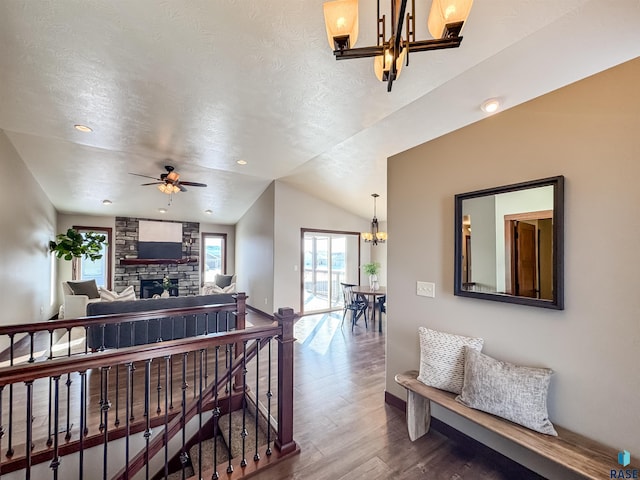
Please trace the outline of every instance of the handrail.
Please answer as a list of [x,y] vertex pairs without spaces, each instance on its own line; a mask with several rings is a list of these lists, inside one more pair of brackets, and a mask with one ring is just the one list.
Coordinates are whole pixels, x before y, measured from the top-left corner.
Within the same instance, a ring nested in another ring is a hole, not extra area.
[[[23,333],[35,333],[41,331],[45,331],[49,332],[54,330],[63,329],[76,328],[84,326],[95,326],[161,318],[206,313],[212,311],[232,311],[236,309],[238,303],[227,303],[223,304],[214,304],[158,310],[152,310],[140,312],[133,312],[85,317],[80,317],[75,319],[49,320],[34,322],[27,324],[17,324],[0,326],[0,335],[13,335]],[[247,300],[245,293],[238,293],[234,295],[237,301]]]
[[[239,294],[235,304],[224,304],[78,319],[59,322],[56,328],[89,328],[80,321],[90,319],[103,328],[106,323],[127,323],[167,316],[204,314],[213,312],[235,316],[237,329],[114,349],[72,354],[70,347],[66,356],[54,357],[50,355],[46,361],[33,361],[34,332],[40,331],[35,325],[31,333],[31,363],[13,364],[13,335],[12,340],[12,365],[0,368],[0,399],[4,405],[3,390],[8,396],[10,408],[8,418],[0,405],[0,423],[8,426],[7,460],[2,457],[0,462],[3,473],[23,468],[30,473],[35,454],[39,463],[50,459],[55,479],[58,472],[60,456],[79,450],[80,473],[84,471],[84,451],[91,446],[103,445],[103,472],[107,472],[109,441],[125,437],[126,464],[124,478],[146,467],[149,475],[149,459],[164,448],[165,463],[171,438],[182,433],[182,454],[186,458],[184,425],[198,414],[201,429],[203,412],[212,409],[214,420],[222,413],[246,407],[242,400],[248,391],[247,376],[247,361],[254,361],[257,373],[260,369],[259,350],[268,344],[269,384],[266,397],[271,412],[271,379],[277,382],[275,399],[279,418],[275,437],[267,442],[264,461],[254,458],[256,468],[262,468],[300,451],[293,438],[293,326],[296,317],[292,309],[280,309],[274,316],[277,320],[266,326],[244,328],[245,311],[244,294]],[[145,448],[129,459],[129,437],[144,428]],[[49,410],[38,407],[37,418],[43,420],[38,428],[34,428],[34,402],[44,402],[40,392],[45,394],[48,380]],[[278,378],[271,374],[271,341],[277,342]],[[99,420],[95,415],[87,422],[87,406],[97,406],[99,394]],[[65,432],[60,426],[59,413],[66,421],[66,443],[62,447],[57,438]],[[173,412],[174,392],[181,396],[180,413]],[[164,429],[163,435],[151,437],[152,423]],[[53,338],[51,322],[38,322],[50,334],[49,341]],[[80,394],[80,402],[70,403],[71,396]],[[66,388],[66,400],[58,394],[60,387]],[[16,411],[10,410],[16,398],[18,394]],[[157,399],[156,418],[151,409]],[[74,421],[79,421],[79,428],[71,430]],[[218,350],[222,353],[220,368],[218,362]],[[164,407],[161,407],[161,392],[164,392]],[[164,422],[159,419],[160,411],[164,411]],[[38,447],[46,440],[48,449]],[[275,456],[270,458],[272,440]],[[254,457],[259,457],[257,442]],[[48,426],[48,440],[44,431]],[[88,401],[89,392],[94,399]],[[19,427],[23,421],[24,431]]]
[[190,351],[221,345],[258,339],[263,337],[267,334],[277,334],[281,331],[276,322],[268,326],[250,327],[236,331],[215,333],[130,347],[126,347],[115,350],[110,350],[88,354],[80,354],[70,357],[63,357],[55,358],[46,362],[30,363],[0,368],[0,386],[36,380],[36,379],[102,367],[107,364],[115,365],[146,360],[150,358],[172,355],[185,352],[185,346]]

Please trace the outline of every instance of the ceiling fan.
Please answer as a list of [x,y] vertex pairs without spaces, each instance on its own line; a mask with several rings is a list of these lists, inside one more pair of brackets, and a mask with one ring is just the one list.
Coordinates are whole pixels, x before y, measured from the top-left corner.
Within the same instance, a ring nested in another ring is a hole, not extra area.
[[166,164],[165,169],[167,173],[162,173],[159,178],[130,172],[131,176],[132,175],[153,179],[157,181],[141,184],[141,186],[157,185],[160,191],[169,195],[180,192],[185,192],[188,190],[184,186],[201,187],[207,187],[207,185],[203,183],[184,181],[180,180],[180,174],[176,172],[174,167]]

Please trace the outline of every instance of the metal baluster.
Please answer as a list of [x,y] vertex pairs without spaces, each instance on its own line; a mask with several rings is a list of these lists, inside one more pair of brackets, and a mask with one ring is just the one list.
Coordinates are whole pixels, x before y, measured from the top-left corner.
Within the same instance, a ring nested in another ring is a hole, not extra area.
[[170,367],[170,374],[169,372],[170,378],[170,400],[169,409],[173,410],[173,356],[171,356],[169,361]]
[[160,406],[161,396],[162,387],[161,384],[161,367],[160,363],[158,363],[157,376],[157,408],[156,413],[159,415],[162,411]]
[[164,425],[164,477],[166,480],[169,474],[168,468],[169,458],[168,441],[169,443],[168,432],[168,414],[169,408],[168,404],[169,392],[169,370],[171,367],[171,356],[165,356],[165,381],[164,410],[165,412]]
[[33,381],[27,381],[25,384],[27,388],[26,409],[26,436],[25,453],[26,457],[25,478],[27,480],[31,479],[32,449],[32,443],[33,433],[32,429],[33,415]]
[[186,422],[186,391],[188,387],[187,378],[187,371],[188,352],[184,352],[182,358],[182,409],[181,413],[182,417],[182,426],[181,430],[182,436],[182,444],[180,458],[182,469],[182,480],[185,480],[186,476],[185,468],[189,458],[185,448],[186,442],[186,434],[185,430]]
[[81,388],[84,388],[85,393],[85,397],[81,407],[82,409],[81,414],[84,424],[84,428],[80,428],[80,437],[87,436],[89,431],[88,427],[87,416],[87,405],[88,381],[87,376],[85,371],[85,375],[81,379],[82,383]]
[[130,416],[129,418],[132,423],[135,419],[134,412],[134,374],[136,369],[135,365],[132,363],[130,364],[131,370],[129,377],[130,387],[129,392],[130,390]]
[[195,400],[197,394],[196,390],[197,380],[197,369],[196,367],[197,355],[195,350],[193,353],[193,397]]
[[32,363],[35,362],[34,353],[34,333],[36,332],[31,332],[29,333],[30,339],[30,356],[28,360],[28,363]]
[[272,339],[270,339],[268,345],[268,372],[267,376],[268,380],[268,390],[266,394],[267,398],[267,418],[268,422],[267,429],[267,448],[266,453],[268,456],[272,454],[271,443],[271,428],[270,424],[271,414],[271,400],[273,395],[271,390],[272,386],[271,380],[272,374]]
[[[53,442],[52,437],[52,386],[53,382],[51,377],[49,377],[49,386],[48,409],[48,436],[46,444],[50,448]],[[49,330],[49,360],[53,359],[53,330]]]
[[260,377],[259,372],[260,360],[259,362],[260,346],[260,340],[256,340],[256,359],[255,357],[256,365],[256,373],[255,396],[256,401],[255,424],[255,446],[254,461],[259,461],[260,457],[258,449],[258,438],[259,422],[258,417],[259,412],[258,408],[259,396],[259,383]]
[[120,392],[119,387],[119,365],[120,364],[116,365],[116,374],[115,397],[115,419],[114,424],[117,428],[118,427],[120,423],[119,416],[119,396]]
[[79,454],[79,480],[83,480],[84,460],[84,435],[85,437],[84,430],[87,428],[86,423],[86,412],[87,408],[86,401],[87,399],[86,370],[80,372],[81,379],[80,381],[81,395],[80,406],[81,410],[80,413],[80,424],[79,447],[80,447]]
[[215,379],[213,387],[214,407],[213,411],[214,421],[214,433],[213,440],[214,438],[213,455],[213,467],[214,471],[212,475],[212,480],[219,480],[219,475],[217,469],[217,453],[218,431],[218,423],[220,415],[220,410],[218,402],[218,394],[219,366],[219,351],[220,347],[219,345],[215,347]]
[[[149,443],[152,432],[150,428],[150,415],[147,414],[144,434],[145,442],[145,470],[146,474],[145,478],[148,480],[150,478],[149,453]],[[147,359],[145,362],[145,409],[148,413],[150,409],[150,400],[151,378],[151,359]]]
[[85,332],[85,349],[84,353],[87,354],[88,352],[88,344],[89,332],[89,328],[88,326],[84,326]]
[[102,432],[106,427],[105,423],[104,422],[104,417],[102,411],[102,407],[105,401],[104,396],[104,371],[102,368],[100,371],[100,401],[99,399],[100,413],[101,411],[100,418],[99,431]]
[[[7,457],[12,457],[14,452],[12,445],[13,438],[12,434],[13,430],[13,384],[9,384],[9,413],[8,436],[8,448],[6,454]],[[10,366],[14,365],[14,334],[10,334]]]
[[[125,438],[125,478],[129,479],[129,462],[130,440],[130,423],[133,419],[132,406],[133,396],[129,397],[130,389],[132,393],[133,375],[133,364],[130,362],[126,364],[127,370],[125,409],[125,431],[126,429]],[[131,418],[130,415],[130,407],[131,409]],[[131,404],[129,400],[131,397]]]
[[[227,360],[228,368],[227,366],[228,384],[228,412],[230,416],[232,412],[232,383],[233,379],[232,370],[232,362],[229,360]],[[229,445],[233,444],[232,443],[232,423],[230,418],[229,420],[228,433]],[[231,461],[231,456],[229,455],[227,470],[228,475],[233,472],[233,467]],[[227,344],[227,351],[232,350],[232,344]],[[229,357],[233,358],[232,355]]]
[[58,468],[60,464],[59,453],[59,444],[58,439],[59,427],[58,429],[59,421],[59,384],[60,376],[58,375],[53,377],[54,385],[54,392],[55,397],[54,402],[54,419],[55,429],[53,446],[54,446],[53,458],[50,464],[50,468],[52,468],[53,472],[53,479],[56,480],[58,479]]
[[[116,370],[115,403],[115,418],[114,424],[117,428],[120,424],[119,415],[119,398],[120,394],[119,385],[119,363],[116,366]],[[121,324],[117,322],[116,327],[116,349],[120,348]]]
[[107,480],[108,456],[108,445],[109,441],[108,434],[108,412],[111,406],[111,405],[108,399],[108,382],[110,366],[101,367],[101,372],[104,371],[104,391],[103,395],[104,400],[101,409],[104,416],[102,421],[105,426],[104,430],[103,445],[103,480]]
[[[205,374],[204,372],[205,387],[208,383],[208,356],[207,354],[208,352],[205,348]],[[205,312],[204,316],[205,320],[205,335],[209,335],[209,316],[208,312]]]
[[[67,379],[65,383],[67,388],[67,420],[66,433],[65,438],[67,441],[71,439],[71,430],[72,424],[70,423],[71,411],[70,405],[71,403],[71,395],[70,388],[72,383],[70,371],[67,375]],[[71,358],[71,328],[67,328],[67,346],[68,344],[67,352],[67,356]]]
[[242,417],[242,431],[241,435],[242,439],[242,457],[241,466],[245,468],[247,464],[246,455],[246,438],[248,434],[246,428],[246,424],[247,400],[246,395],[247,391],[246,378],[247,371],[246,364],[246,355],[247,339],[243,343],[243,358],[242,362],[243,368],[243,380]]
[[99,351],[104,351],[105,349],[105,336],[106,324],[102,324],[100,325],[101,333],[101,344],[99,348]]
[[49,355],[48,359],[50,360],[53,359],[53,338],[54,330],[48,330],[49,334]]
[[[199,378],[199,393],[198,402],[199,422],[199,426],[198,431],[200,436],[200,432],[202,432],[202,407],[203,385],[203,365],[205,349],[202,349],[198,352],[200,353],[199,360],[199,371],[200,369]],[[198,444],[198,478],[202,478],[202,441],[200,437]]]

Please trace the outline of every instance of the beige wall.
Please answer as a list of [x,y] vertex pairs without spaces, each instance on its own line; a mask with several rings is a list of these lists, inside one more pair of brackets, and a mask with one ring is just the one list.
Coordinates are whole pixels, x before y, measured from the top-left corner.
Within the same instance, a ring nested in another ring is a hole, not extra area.
[[23,323],[50,318],[57,310],[57,302],[52,293],[52,273],[55,268],[48,250],[48,242],[54,238],[56,225],[56,213],[55,209],[16,152],[4,133],[0,130],[0,162],[4,178],[0,192],[0,252],[0,301],[2,308],[1,325]]
[[[404,391],[393,382],[394,373],[419,367],[418,325],[449,332],[484,337],[486,353],[506,361],[554,368],[548,405],[552,421],[617,448],[640,454],[640,376],[638,372],[638,355],[640,351],[640,297],[635,280],[640,263],[640,187],[640,136],[637,131],[640,124],[640,63],[637,59],[392,157],[388,161],[389,231],[388,257],[389,271],[387,391],[404,399]],[[565,311],[557,311],[453,296],[454,194],[552,176],[565,175]],[[436,416],[552,478],[571,478],[539,459],[438,408]],[[436,281],[436,299],[418,297],[415,293],[415,280]],[[414,211],[421,211],[417,222]]]
[[[303,192],[278,180],[275,184],[275,229],[274,236],[275,253],[273,282],[274,286],[274,304],[276,308],[283,307],[292,307],[297,313],[300,309],[300,291],[301,287],[300,262],[301,228],[359,232],[368,230],[370,226],[370,221],[349,213],[342,209]],[[361,242],[361,264],[369,261],[369,246]],[[381,258],[377,261],[384,262],[386,258]]]
[[236,261],[237,287],[239,291],[244,291],[249,295],[248,304],[266,313],[271,313],[275,310],[273,306],[274,278],[274,209],[275,185],[273,182],[236,224]]

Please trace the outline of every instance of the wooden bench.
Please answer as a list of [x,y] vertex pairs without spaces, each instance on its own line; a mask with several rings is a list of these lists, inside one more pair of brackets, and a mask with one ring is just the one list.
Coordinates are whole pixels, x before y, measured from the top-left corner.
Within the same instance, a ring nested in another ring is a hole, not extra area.
[[617,462],[617,451],[585,437],[555,425],[558,437],[541,434],[496,416],[467,407],[455,400],[456,394],[430,387],[417,380],[418,371],[409,371],[395,376],[395,381],[407,389],[407,425],[410,439],[414,441],[428,432],[430,423],[430,402],[434,402],[455,413],[552,461],[589,479],[600,480],[611,478],[611,470],[616,471],[639,468],[632,465],[622,467]]

